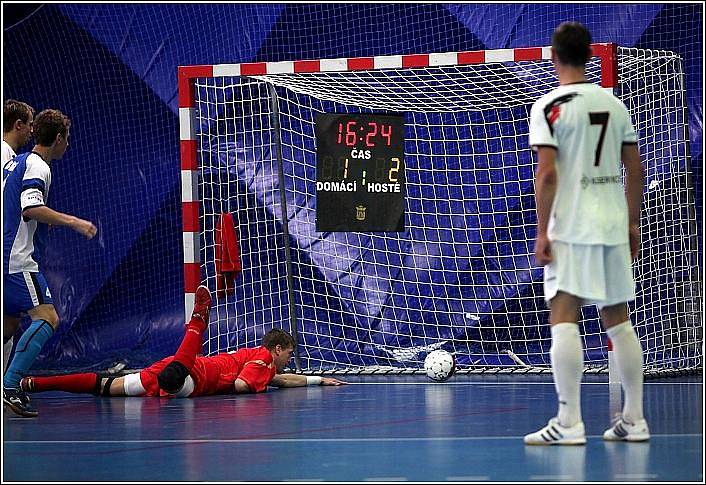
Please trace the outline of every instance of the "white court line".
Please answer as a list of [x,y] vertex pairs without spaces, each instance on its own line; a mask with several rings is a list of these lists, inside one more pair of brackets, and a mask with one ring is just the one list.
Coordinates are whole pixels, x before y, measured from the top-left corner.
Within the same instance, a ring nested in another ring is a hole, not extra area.
[[540,480],[544,481],[551,480],[569,480],[574,479],[574,475],[530,475],[529,478],[531,480]]
[[392,476],[388,477],[369,477],[364,479],[364,481],[371,481],[375,482],[384,481],[396,482],[403,481],[408,481],[407,477],[397,477]]
[[[474,382],[445,382],[441,383],[433,382],[383,382],[348,382],[347,385],[409,385],[413,386],[418,385],[443,386],[455,386],[478,385],[496,385],[500,386],[517,385],[549,385],[554,386],[553,381],[541,382],[482,382],[478,381]],[[702,386],[703,382],[644,382],[643,386],[656,385],[693,385]],[[605,382],[582,382],[581,385],[610,385],[607,381]],[[335,376],[345,381],[346,376]]]
[[613,477],[614,480],[637,480],[654,479],[659,476],[656,474],[615,474]]
[[[233,439],[169,439],[135,440],[15,440],[6,440],[4,444],[116,444],[179,443],[187,444],[192,443],[255,443],[259,442],[268,443],[338,442],[398,442],[405,441],[409,442],[432,441],[470,441],[493,440],[523,440],[524,435],[517,436],[479,436],[467,437],[463,436],[455,437],[392,437],[370,438],[301,438]],[[697,433],[689,433],[687,434],[651,434],[651,439],[673,437],[699,437],[704,435]],[[587,438],[602,439],[602,435],[586,435]],[[23,420],[26,418],[17,418]]]
[[466,481],[470,482],[479,481],[487,481],[491,478],[488,476],[449,476],[444,479],[447,481]]

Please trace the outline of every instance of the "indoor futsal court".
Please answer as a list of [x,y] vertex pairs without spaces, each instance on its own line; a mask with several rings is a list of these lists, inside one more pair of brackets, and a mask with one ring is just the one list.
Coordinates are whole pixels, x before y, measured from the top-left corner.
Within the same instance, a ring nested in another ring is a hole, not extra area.
[[2,483],[49,482],[704,482],[703,315],[703,3],[305,2],[274,3],[3,3],[3,340]]
[[5,415],[5,479],[9,481],[110,481],[209,481],[370,481],[551,482],[555,481],[634,482],[703,482],[703,389],[701,376],[647,380],[645,387],[645,414],[650,418],[651,440],[645,443],[606,443],[600,437],[610,422],[610,410],[618,398],[605,379],[589,375],[583,382],[583,415],[587,436],[586,446],[524,446],[522,436],[543,424],[543,418],[555,412],[556,398],[549,376],[458,376],[444,383],[432,383],[422,376],[387,377],[348,377],[349,386],[281,389],[255,395],[213,396],[195,399],[79,397],[57,392],[34,398],[44,412],[36,421]]

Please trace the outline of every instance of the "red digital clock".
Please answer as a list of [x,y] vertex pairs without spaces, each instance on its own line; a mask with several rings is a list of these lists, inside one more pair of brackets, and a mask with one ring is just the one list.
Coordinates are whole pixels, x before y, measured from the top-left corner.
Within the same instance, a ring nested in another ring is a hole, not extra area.
[[370,121],[362,124],[355,120],[350,120],[346,122],[339,122],[336,140],[336,144],[351,147],[364,143],[366,147],[374,147],[379,144],[383,144],[389,147],[392,143],[392,125]]

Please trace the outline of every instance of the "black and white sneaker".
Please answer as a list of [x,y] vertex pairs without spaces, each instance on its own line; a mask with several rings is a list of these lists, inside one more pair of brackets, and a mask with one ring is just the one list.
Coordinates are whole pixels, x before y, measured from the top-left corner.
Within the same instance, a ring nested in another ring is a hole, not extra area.
[[645,419],[642,419],[634,423],[630,423],[623,418],[621,416],[615,424],[604,432],[603,439],[607,441],[619,441],[640,442],[650,440],[650,435],[649,428]]
[[585,430],[583,422],[579,422],[573,426],[569,427],[565,427],[561,425],[556,417],[550,419],[547,425],[536,432],[529,434],[524,437],[525,444],[532,445],[583,445],[586,443]]
[[21,389],[15,388],[3,388],[3,402],[15,413],[23,417],[38,417],[38,411],[30,406],[28,397],[26,395]]

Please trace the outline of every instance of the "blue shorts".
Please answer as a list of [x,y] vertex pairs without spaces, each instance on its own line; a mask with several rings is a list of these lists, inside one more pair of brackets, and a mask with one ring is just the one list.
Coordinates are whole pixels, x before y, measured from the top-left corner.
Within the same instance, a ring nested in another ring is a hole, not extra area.
[[41,273],[29,272],[4,274],[4,314],[13,316],[17,316],[43,304],[53,304],[53,300],[45,278]]

